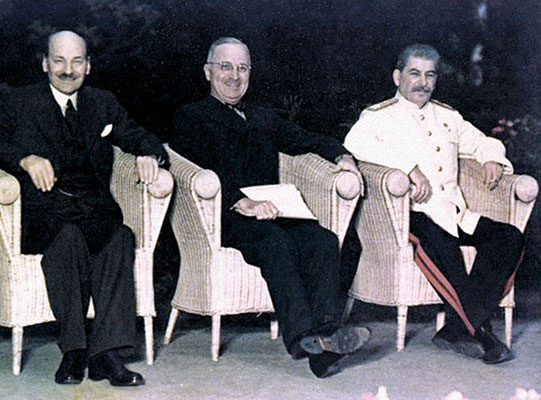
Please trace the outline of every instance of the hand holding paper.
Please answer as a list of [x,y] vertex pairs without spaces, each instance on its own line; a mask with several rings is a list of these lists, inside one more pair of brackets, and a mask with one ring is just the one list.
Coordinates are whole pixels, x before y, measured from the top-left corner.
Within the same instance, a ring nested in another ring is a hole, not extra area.
[[273,219],[277,216],[287,218],[312,219],[317,220],[306,204],[297,188],[292,184],[277,184],[275,185],[266,185],[246,187],[240,189],[242,193],[246,195],[250,200],[257,201],[266,201],[271,203],[279,213],[272,218],[264,218],[267,219]]

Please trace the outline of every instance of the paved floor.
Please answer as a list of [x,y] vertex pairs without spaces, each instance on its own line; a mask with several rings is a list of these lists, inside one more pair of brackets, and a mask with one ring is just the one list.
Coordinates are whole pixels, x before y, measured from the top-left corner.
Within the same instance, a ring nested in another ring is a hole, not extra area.
[[[439,400],[454,390],[459,390],[471,400],[508,400],[517,386],[541,391],[541,325],[540,318],[515,321],[513,347],[518,357],[514,360],[503,365],[487,366],[480,362],[440,351],[430,343],[435,327],[432,320],[408,323],[408,343],[405,351],[398,353],[394,350],[396,324],[393,319],[365,323],[373,330],[373,337],[367,346],[344,362],[342,373],[323,380],[317,379],[310,373],[306,360],[294,361],[288,356],[280,340],[272,341],[266,328],[265,317],[229,318],[223,322],[222,353],[219,363],[213,363],[210,358],[210,318],[184,316],[176,329],[173,342],[167,348],[156,344],[157,354],[155,365],[149,366],[141,360],[130,364],[131,368],[142,373],[146,379],[146,386],[135,388],[114,388],[104,381],[96,382],[85,380],[81,385],[65,386],[54,384],[53,377],[61,357],[55,342],[55,324],[29,328],[25,331],[24,362],[22,374],[16,377],[11,374],[11,353],[10,330],[0,329],[0,399],[93,399],[302,399],[348,399],[361,400],[363,394],[369,392],[375,393],[380,385],[386,386],[391,400]],[[163,322],[157,321],[157,341],[163,337]],[[502,335],[503,321],[497,321],[495,327],[498,334]]]

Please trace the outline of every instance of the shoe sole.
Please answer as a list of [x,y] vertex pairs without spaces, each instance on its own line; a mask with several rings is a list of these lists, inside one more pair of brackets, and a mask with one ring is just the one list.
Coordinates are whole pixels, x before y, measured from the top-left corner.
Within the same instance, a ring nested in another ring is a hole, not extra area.
[[348,327],[337,330],[333,335],[326,337],[314,335],[303,338],[300,342],[301,347],[307,352],[311,354],[320,354],[324,351],[340,354],[347,354],[352,353],[358,350],[367,343],[371,335],[371,331],[365,327]]
[[89,373],[88,378],[93,381],[95,381],[108,380],[109,382],[112,386],[123,387],[137,386],[141,386],[145,384],[144,380],[139,382],[123,384],[117,382],[111,381],[108,377],[100,375],[92,374]]
[[515,357],[514,353],[511,351],[507,352],[504,357],[499,358],[495,360],[484,360],[486,359],[482,358],[483,363],[487,364],[488,365],[492,365],[502,363],[504,362],[513,360]]
[[431,341],[435,346],[442,350],[448,351],[470,358],[476,359],[480,359],[483,357],[484,353],[477,344],[464,342],[457,343],[453,343],[441,338],[436,337]]
[[55,383],[59,384],[68,385],[73,385],[80,384],[82,383],[84,379],[79,379],[81,380],[75,379],[67,380],[63,380],[57,379],[55,376]]

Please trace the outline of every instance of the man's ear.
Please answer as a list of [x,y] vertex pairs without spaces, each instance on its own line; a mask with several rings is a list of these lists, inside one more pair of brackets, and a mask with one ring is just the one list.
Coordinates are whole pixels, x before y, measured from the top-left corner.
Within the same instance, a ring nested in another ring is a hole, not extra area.
[[210,73],[211,74],[210,68],[208,64],[205,64],[203,69],[204,69],[205,76],[207,81],[210,81],[211,79]]
[[393,80],[395,84],[396,87],[398,87],[400,82],[400,78],[401,72],[399,69],[394,69],[393,74]]
[[87,57],[87,66],[86,68],[85,75],[89,75],[91,68],[90,57]]
[[42,60],[42,71],[44,72],[48,72],[48,68],[46,55],[43,55]]

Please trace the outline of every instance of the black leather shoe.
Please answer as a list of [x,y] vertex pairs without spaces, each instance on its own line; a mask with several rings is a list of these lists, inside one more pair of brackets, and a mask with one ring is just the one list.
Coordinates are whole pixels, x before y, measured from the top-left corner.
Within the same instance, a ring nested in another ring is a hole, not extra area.
[[476,330],[475,336],[482,344],[485,352],[481,360],[486,364],[496,364],[509,361],[515,358],[513,352],[502,342],[495,336],[490,325],[490,323],[486,322]]
[[311,354],[321,354],[324,352],[329,352],[339,354],[347,354],[355,352],[363,346],[369,340],[371,333],[369,329],[365,327],[342,327],[335,331],[332,335],[328,336],[313,335],[304,337],[300,341],[300,346],[307,352]]
[[472,336],[465,333],[456,333],[450,326],[446,325],[441,329],[440,329],[432,339],[432,343],[440,349],[453,352],[470,358],[479,359],[484,356],[484,349],[481,343]]
[[87,364],[87,354],[86,350],[80,349],[76,350],[68,351],[64,354],[59,367],[55,374],[55,382],[59,384],[80,384],[84,378],[84,374]]
[[138,373],[128,370],[124,365],[122,361],[115,351],[111,350],[100,353],[90,358],[88,365],[89,370],[88,375],[89,379],[96,381],[105,379],[109,380],[110,384],[114,386],[139,386],[145,384],[143,377]]
[[309,366],[311,371],[316,377],[321,378],[325,378],[336,374],[340,372],[342,368],[341,369],[340,361],[344,358],[348,356],[329,352],[324,352],[320,354],[309,354]]
[[301,346],[299,340],[295,340],[290,346],[288,350],[294,360],[298,360],[306,358],[309,356],[309,352],[308,354]]

